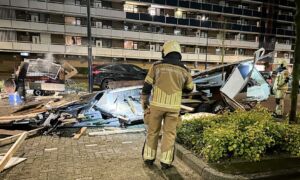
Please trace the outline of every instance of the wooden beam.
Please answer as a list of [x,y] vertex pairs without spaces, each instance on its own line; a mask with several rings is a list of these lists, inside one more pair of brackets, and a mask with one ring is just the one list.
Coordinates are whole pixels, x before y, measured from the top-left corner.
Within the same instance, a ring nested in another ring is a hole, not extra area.
[[[22,133],[8,137],[0,139],[0,147],[6,145],[10,144],[14,142],[20,137]],[[28,137],[32,136],[36,134],[41,130],[45,128],[43,127],[39,127],[41,128],[34,129],[27,132],[25,133],[28,133]]]
[[9,161],[12,157],[15,152],[17,151],[28,135],[28,134],[29,133],[25,132],[23,133],[22,133],[18,139],[9,150],[1,160],[0,163],[0,172],[2,172],[4,170],[5,166]]
[[0,129],[0,134],[3,135],[14,135],[19,134],[27,131],[19,130],[12,130]]
[[88,127],[82,127],[78,133],[74,135],[73,139],[76,139],[77,140],[86,132],[87,128]]
[[187,111],[191,111],[190,112],[194,111],[194,108],[183,105],[179,106],[182,108],[180,109],[183,109]]

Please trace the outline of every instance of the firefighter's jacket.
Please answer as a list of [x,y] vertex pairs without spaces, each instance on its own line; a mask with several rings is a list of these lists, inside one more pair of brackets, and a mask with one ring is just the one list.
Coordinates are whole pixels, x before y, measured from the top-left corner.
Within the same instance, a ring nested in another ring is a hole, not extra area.
[[288,89],[288,84],[287,80],[289,76],[289,74],[288,70],[284,69],[286,70],[284,70],[277,75],[273,86],[273,90],[275,95],[275,98],[284,98],[285,95]]
[[161,110],[172,112],[179,112],[181,103],[182,92],[192,92],[194,85],[192,81],[192,78],[188,70],[180,61],[181,60],[172,59],[172,57],[168,57],[170,58],[162,61],[163,62],[154,63],[149,70],[147,76],[146,76],[142,94],[145,95],[150,95],[152,89],[152,96],[150,102],[150,107],[155,108]]

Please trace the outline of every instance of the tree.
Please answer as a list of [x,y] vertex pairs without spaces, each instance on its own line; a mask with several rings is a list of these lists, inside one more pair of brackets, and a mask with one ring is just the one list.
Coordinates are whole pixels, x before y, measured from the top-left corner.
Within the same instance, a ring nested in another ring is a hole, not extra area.
[[299,82],[300,58],[300,1],[296,0],[295,3],[296,3],[297,11],[295,16],[296,32],[296,42],[294,52],[295,56],[295,59],[293,67],[293,74],[292,72],[293,80],[292,84],[291,103],[291,107],[289,119],[290,122],[294,122],[299,123],[297,119],[296,120],[297,104],[297,99],[299,87]]

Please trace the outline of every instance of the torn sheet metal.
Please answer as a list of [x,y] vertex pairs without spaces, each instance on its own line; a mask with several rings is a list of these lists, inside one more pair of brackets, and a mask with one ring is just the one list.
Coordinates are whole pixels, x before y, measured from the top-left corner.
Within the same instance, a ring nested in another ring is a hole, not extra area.
[[143,111],[142,107],[140,103],[140,96],[142,88],[142,86],[135,86],[133,87],[121,88],[113,90],[107,90],[100,93],[104,93],[103,94],[99,100],[95,103],[94,107],[103,113],[111,115],[112,117],[116,117],[120,116],[124,117],[128,119],[128,124],[129,124],[134,121],[138,121],[143,119]]
[[234,107],[242,108],[243,107],[235,98],[239,95],[243,97],[241,94],[246,94],[244,99],[242,100],[247,101],[260,101],[267,100],[270,95],[270,86],[256,68],[254,64],[264,57],[264,48],[262,48],[255,52],[255,56],[254,60],[250,60],[245,62],[242,62],[236,66],[230,76],[220,90],[225,99],[228,103]]

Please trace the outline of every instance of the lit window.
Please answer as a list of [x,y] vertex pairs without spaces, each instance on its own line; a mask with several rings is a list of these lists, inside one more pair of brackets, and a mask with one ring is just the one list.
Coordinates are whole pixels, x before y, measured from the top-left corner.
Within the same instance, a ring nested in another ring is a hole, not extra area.
[[[125,12],[134,12],[134,9],[136,9],[134,8],[134,5],[130,5],[130,4],[124,4],[124,10]],[[136,8],[137,9],[137,8]],[[137,11],[137,10],[136,10]]]
[[151,6],[148,10],[149,14],[152,16],[156,15],[156,13],[155,8],[151,8]]
[[175,12],[175,17],[178,18],[182,18],[182,11],[178,10]]
[[133,49],[134,45],[133,41],[124,41],[124,48],[127,49]]

